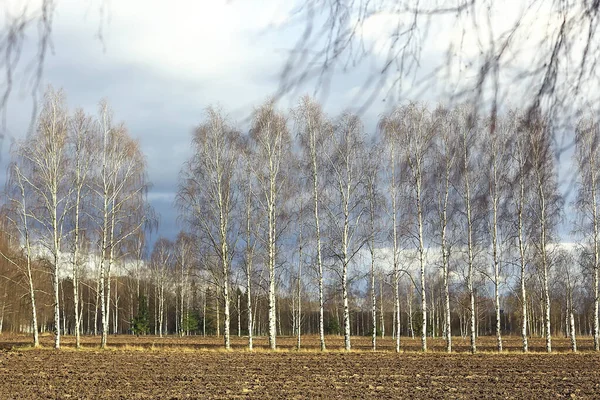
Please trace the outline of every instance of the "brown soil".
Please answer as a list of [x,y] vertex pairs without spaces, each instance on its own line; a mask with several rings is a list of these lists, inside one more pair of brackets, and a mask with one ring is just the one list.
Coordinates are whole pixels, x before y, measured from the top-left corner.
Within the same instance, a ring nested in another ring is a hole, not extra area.
[[[259,349],[255,352],[239,351],[195,350],[199,348],[215,348],[221,345],[220,338],[167,338],[118,336],[110,338],[111,350],[103,351],[89,347],[79,352],[67,347],[64,351],[19,349],[0,351],[0,399],[73,398],[262,398],[587,398],[598,398],[600,394],[600,355],[592,352],[549,354],[539,353],[521,354],[515,351],[500,354],[488,353],[476,354],[431,352],[424,354],[409,351],[399,354],[389,351],[378,352],[358,351],[347,353],[336,351],[321,353],[317,351],[266,351],[261,348],[267,344],[264,338],[258,339]],[[28,339],[20,336],[3,336],[4,348],[15,346]],[[481,348],[493,347],[495,338],[481,338]],[[369,347],[369,338],[355,338],[356,347]],[[341,346],[340,338],[327,338],[330,349]],[[418,349],[418,341],[405,339],[403,344],[409,349]],[[293,346],[294,338],[280,338],[281,347]],[[555,340],[556,347],[568,349],[568,340]],[[304,342],[313,347],[319,343],[316,337],[307,337]],[[518,339],[508,339],[509,347],[513,350],[518,349]],[[98,338],[84,338],[87,346],[98,342]],[[52,337],[43,337],[43,345],[51,345]],[[235,346],[243,346],[244,338],[235,339]],[[390,348],[394,343],[387,339],[382,344]],[[434,341],[434,348],[442,347],[443,341]],[[460,349],[467,345],[465,341],[457,340]],[[534,340],[536,347],[544,345],[542,340]],[[72,343],[72,338],[66,338],[66,344]]]
[[[207,336],[190,336],[186,337],[168,336],[162,338],[152,335],[136,337],[129,335],[109,335],[108,340],[108,347],[119,349],[134,347],[138,348],[157,349],[166,348],[170,349],[199,350],[222,350],[224,346],[223,337]],[[30,336],[3,334],[0,338],[0,350],[6,350],[30,346],[32,340]],[[481,352],[494,352],[496,348],[496,337],[484,336],[477,339],[477,350]],[[521,338],[516,336],[508,336],[503,338],[503,346],[505,352],[521,352],[522,345]],[[561,337],[552,337],[552,352],[570,352],[571,348],[570,339]],[[413,339],[401,337],[401,351],[406,352],[419,352],[421,348],[420,338]],[[352,350],[371,351],[371,337],[351,337]],[[453,337],[453,352],[463,353],[471,351],[469,338]],[[277,349],[282,350],[294,350],[296,346],[296,337],[277,337]],[[327,350],[344,350],[343,336],[326,336]],[[302,350],[319,350],[319,343],[318,336],[302,336]],[[390,337],[382,339],[377,337],[377,350],[393,352],[395,348],[395,340]],[[428,338],[428,350],[435,352],[445,352],[445,341],[441,338]],[[545,352],[545,339],[539,337],[529,338],[529,349],[533,352]],[[593,350],[593,337],[586,336],[577,338],[578,349],[585,352]],[[81,340],[83,348],[99,348],[100,336],[82,336]],[[231,336],[231,347],[235,350],[245,350],[247,346],[247,337]],[[267,337],[254,337],[254,345],[256,349],[269,349]],[[40,335],[40,341],[43,347],[52,347],[54,338],[51,334]],[[67,347],[74,347],[75,341],[74,336],[61,336],[61,343]]]

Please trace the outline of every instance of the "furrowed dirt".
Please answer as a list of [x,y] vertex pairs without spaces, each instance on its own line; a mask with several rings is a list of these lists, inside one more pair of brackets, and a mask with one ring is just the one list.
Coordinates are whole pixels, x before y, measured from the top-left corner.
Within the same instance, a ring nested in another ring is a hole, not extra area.
[[[194,349],[193,344],[219,343],[219,338],[151,338],[165,347],[146,348],[132,337],[113,337],[111,341],[123,344],[105,351],[89,348],[79,351],[67,348],[61,351],[22,349],[0,351],[0,399],[133,398],[329,398],[537,398],[600,398],[600,355],[591,352],[546,354],[540,353],[521,354],[517,352],[476,354],[431,352],[424,354],[409,351],[404,353],[359,351],[347,353],[336,351],[321,352],[283,350],[271,352],[260,349],[252,353],[240,350],[226,351]],[[356,338],[357,345],[363,341],[368,345],[368,338]],[[307,338],[308,345],[317,338]],[[235,344],[242,344],[244,339],[237,339]],[[335,340],[327,338],[333,348]]]

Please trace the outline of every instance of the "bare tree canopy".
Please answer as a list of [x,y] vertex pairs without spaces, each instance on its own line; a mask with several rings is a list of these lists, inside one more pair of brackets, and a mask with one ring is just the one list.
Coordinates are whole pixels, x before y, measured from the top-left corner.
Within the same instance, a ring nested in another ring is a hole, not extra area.
[[[481,335],[495,335],[497,351],[507,349],[510,335],[519,332],[523,352],[532,349],[531,335],[542,337],[549,353],[559,334],[570,338],[572,351],[578,351],[577,336],[594,335],[594,349],[600,352],[600,248],[598,206],[600,132],[594,97],[599,88],[595,74],[597,3],[531,0],[507,5],[496,2],[326,0],[306,2],[294,11],[285,22],[305,28],[278,80],[270,77],[271,90],[278,83],[280,97],[314,86],[324,96],[345,73],[343,94],[352,94],[334,114],[310,95],[295,100],[293,109],[284,110],[276,95],[261,103],[239,127],[220,106],[206,108],[183,152],[157,150],[168,155],[161,167],[182,163],[178,190],[170,193],[165,185],[161,198],[175,201],[183,227],[177,238],[161,233],[157,241],[150,236],[158,221],[149,203],[149,164],[142,146],[123,123],[116,123],[107,101],[102,101],[95,116],[68,107],[64,93],[49,88],[29,132],[13,144],[1,217],[0,248],[0,328],[33,335],[34,346],[51,330],[58,350],[62,334],[70,335],[101,334],[100,345],[105,349],[110,333],[222,335],[225,349],[235,348],[238,338],[247,333],[249,350],[253,348],[253,337],[268,337],[268,348],[276,350],[291,333],[300,349],[302,335],[318,334],[320,350],[326,350],[326,335],[343,335],[343,349],[360,348],[358,336],[371,335],[371,349],[376,349],[387,325],[397,352],[405,348],[399,338],[420,336],[422,352],[437,347],[433,338],[444,337],[446,351],[453,352],[453,334],[469,338],[470,352],[477,352]],[[6,14],[10,34],[4,38],[5,95],[0,107],[5,113],[17,67],[26,69],[25,82],[36,103],[47,50],[52,49],[51,37],[56,5],[53,0],[41,0],[30,8],[10,5],[23,13]],[[40,36],[32,71],[20,63],[25,38],[35,25]],[[379,99],[387,101],[375,125],[360,113]],[[564,148],[556,145],[557,132],[569,137],[573,152],[572,160],[558,159]],[[566,168],[578,196],[573,201],[561,191],[561,174]],[[174,118],[164,109],[157,112],[172,126],[184,120],[183,111]],[[170,101],[159,96],[161,107]],[[161,135],[172,132],[158,126]]]
[[377,100],[397,100],[422,97],[435,92],[444,100],[466,102],[485,107],[494,115],[499,107],[522,102],[519,106],[530,109],[543,108],[562,112],[564,118],[572,117],[579,107],[598,108],[598,81],[597,64],[600,51],[597,28],[599,5],[598,1],[570,0],[477,1],[473,0],[446,1],[442,0],[409,1],[386,0],[309,0],[295,10],[290,26],[303,26],[302,35],[298,38],[281,74],[280,95],[292,92],[307,81],[316,82],[316,92],[327,92],[336,74],[359,71],[362,82],[353,102],[364,109]]
[[[3,17],[3,24],[0,29],[0,100],[0,115],[2,123],[2,131],[0,131],[0,138],[4,137],[7,121],[8,103],[15,91],[27,92],[31,95],[33,105],[30,126],[30,132],[34,127],[35,121],[38,111],[38,101],[43,93],[43,78],[48,57],[54,53],[53,33],[55,16],[57,11],[58,1],[54,0],[27,0],[23,1],[4,1],[0,13]],[[99,14],[100,23],[94,27],[98,38],[103,42],[103,33],[107,20],[108,0],[91,0],[88,6]]]

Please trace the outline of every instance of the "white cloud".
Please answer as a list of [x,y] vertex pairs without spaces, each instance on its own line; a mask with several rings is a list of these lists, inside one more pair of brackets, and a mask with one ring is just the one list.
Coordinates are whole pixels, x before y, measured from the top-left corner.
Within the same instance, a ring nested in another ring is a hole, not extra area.
[[[106,55],[110,58],[122,63],[147,69],[171,79],[192,81],[209,80],[215,83],[237,77],[242,77],[255,68],[262,66],[264,61],[273,57],[273,50],[268,42],[261,39],[260,35],[273,19],[279,24],[287,18],[276,0],[263,1],[258,8],[256,2],[215,0],[211,1],[187,1],[183,0],[161,1],[128,0],[117,2],[109,2],[106,11],[107,18],[103,27]],[[58,33],[65,32],[78,37],[84,37],[96,34],[102,23],[99,14],[93,11],[100,4],[89,3],[78,0],[66,0],[59,3],[55,25]]]

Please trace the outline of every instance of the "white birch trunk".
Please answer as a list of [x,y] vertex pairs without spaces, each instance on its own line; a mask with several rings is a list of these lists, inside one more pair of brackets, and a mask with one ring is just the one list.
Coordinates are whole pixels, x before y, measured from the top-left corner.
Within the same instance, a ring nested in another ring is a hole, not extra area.
[[271,190],[268,211],[268,257],[269,279],[269,284],[268,297],[269,301],[268,305],[269,345],[270,349],[275,350],[276,348],[276,323],[275,272],[275,213],[273,201],[274,193],[274,183],[272,178],[271,180]]
[[592,178],[592,200],[593,222],[593,245],[594,257],[593,280],[594,290],[593,288],[594,300],[594,319],[593,323],[594,349],[596,351],[600,351],[600,322],[599,318],[600,306],[599,280],[600,270],[600,240],[598,222],[598,214],[596,196],[596,179],[594,175]]
[[[371,311],[372,321],[371,319],[372,327],[372,350],[374,351],[376,350],[377,326],[377,313],[376,294],[375,289],[376,291],[375,276],[375,260],[374,255],[372,250],[371,257],[371,305],[372,309]],[[373,249],[374,243],[371,244]]]
[[502,352],[503,348],[501,329],[500,300],[499,286],[500,284],[500,262],[498,252],[498,206],[499,198],[498,189],[497,160],[496,149],[492,149],[492,155],[493,159],[492,164],[492,177],[490,182],[492,206],[492,252],[494,275],[494,291],[495,313],[495,323],[497,348],[498,352]]
[[398,248],[397,217],[398,208],[397,203],[396,176],[395,168],[396,170],[395,151],[396,153],[395,138],[391,138],[390,143],[391,183],[392,214],[393,257],[393,281],[394,303],[394,320],[395,324],[393,329],[395,333],[395,351],[400,353],[400,308],[399,285],[400,272],[399,271]]
[[422,320],[421,349],[423,352],[427,351],[427,303],[425,283],[425,253],[423,238],[423,229],[422,212],[420,198],[420,179],[417,185],[418,189],[417,202],[418,216],[419,238],[419,257],[421,281],[421,298]]
[[216,334],[218,338],[220,335],[220,330],[221,326],[220,323],[220,292],[217,284],[217,289],[215,298],[216,316]]
[[571,348],[573,352],[577,352],[577,344],[575,330],[575,322],[573,310],[571,305],[569,312],[570,332]]
[[241,300],[240,302],[241,297],[238,292],[237,297],[237,336],[240,337],[241,337]]
[[159,284],[159,289],[158,308],[159,306],[158,315],[158,325],[159,337],[163,338],[163,332],[164,310],[164,284],[161,278],[161,282]]
[[422,179],[421,162],[423,161],[418,159],[414,162],[410,160],[411,156],[409,154],[409,163],[413,172],[415,181],[415,190],[417,213],[418,236],[419,246],[418,250],[420,271],[420,287],[421,301],[422,321],[421,344],[421,350],[426,353],[427,349],[427,300],[425,280],[425,253],[423,225],[422,192]]
[[448,353],[452,352],[452,336],[451,313],[450,306],[449,283],[449,266],[448,255],[446,249],[445,225],[443,229],[442,240],[442,247],[443,269],[444,300],[445,318],[446,332],[446,350]]
[[[600,260],[600,240],[598,222],[598,214],[596,196],[596,177],[594,172],[591,179],[592,183],[591,185],[592,197],[593,241],[594,262],[593,271],[593,283],[594,287],[593,291],[594,297],[594,319],[593,323],[594,349],[596,351],[600,351],[600,322],[599,318],[600,296],[599,290]],[[590,168],[594,168],[591,165]]]
[[517,222],[519,250],[520,272],[521,305],[522,307],[521,326],[522,346],[523,352],[528,352],[528,338],[527,331],[528,321],[527,312],[526,279],[526,266],[525,251],[524,228],[523,230],[524,222],[523,212],[525,205],[525,178],[523,168],[523,166],[519,166],[519,196],[517,210],[517,214],[518,218]]
[[36,300],[33,277],[31,244],[29,228],[28,213],[29,213],[26,200],[27,198],[20,171],[17,166],[15,169],[17,182],[19,186],[21,198],[20,205],[21,211],[22,230],[24,238],[26,263],[26,273],[28,284],[29,294],[31,305],[31,327],[33,338],[33,343],[34,347],[39,347],[39,341],[38,326]]
[[466,211],[467,227],[468,274],[467,282],[470,299],[470,347],[471,353],[476,353],[476,321],[477,317],[475,307],[474,282],[474,278],[473,229],[473,225],[471,205],[470,171],[470,169],[467,142],[466,129],[463,133],[463,138],[464,186],[464,199]]
[[319,338],[321,351],[325,351],[326,348],[324,332],[324,295],[323,272],[320,229],[319,208],[318,183],[318,173],[316,155],[316,145],[314,137],[311,134],[311,152],[312,166],[313,196],[315,226],[317,261],[316,259],[317,265],[319,293]]
[[349,215],[348,204],[350,193],[350,183],[348,179],[345,195],[342,192],[343,200],[344,198],[343,205],[344,220],[342,240],[342,289],[343,311],[344,335],[344,346],[346,351],[351,350],[350,333],[350,318],[348,298],[348,285],[347,281],[348,265],[349,261],[348,257],[349,235]]
[[548,260],[546,244],[546,194],[538,170],[538,192],[540,204],[540,245],[542,269],[542,279],[544,302],[544,330],[546,341],[546,352],[552,352],[551,333],[551,323],[550,296],[548,284],[549,277],[548,270]]
[[383,292],[383,275],[381,275],[380,278],[380,317],[381,335],[381,339],[385,338],[385,315],[384,311]]
[[300,206],[299,237],[299,254],[298,265],[297,288],[297,297],[298,301],[297,310],[296,324],[297,334],[297,342],[296,347],[299,351],[301,347],[301,336],[302,328],[301,330],[302,320],[302,305],[301,286],[303,255],[303,234],[302,225],[303,207],[301,202]]
[[253,248],[251,244],[251,187],[249,182],[247,190],[248,190],[246,202],[246,276],[246,289],[247,311],[248,344],[248,348],[251,352],[253,349],[253,313],[252,306],[251,283],[253,256]]
[[202,317],[203,322],[202,325],[202,331],[203,337],[206,337],[206,307],[207,299],[206,290],[203,297]]
[[[415,337],[414,331],[413,316],[413,312],[412,305],[413,295],[412,288],[407,292],[408,312],[409,325],[410,335],[413,340]],[[400,317],[400,313],[398,313],[398,318]],[[400,326],[398,322],[398,331]]]

